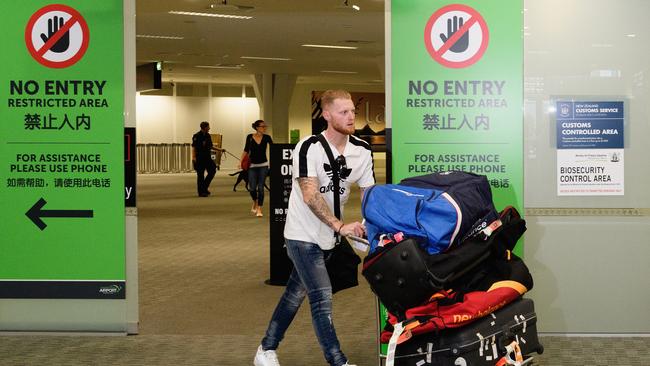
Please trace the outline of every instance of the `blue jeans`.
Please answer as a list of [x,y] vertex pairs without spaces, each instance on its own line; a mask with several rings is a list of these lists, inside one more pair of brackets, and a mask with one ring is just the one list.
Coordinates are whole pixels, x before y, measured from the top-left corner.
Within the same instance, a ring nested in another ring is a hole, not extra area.
[[311,308],[312,323],[322,350],[329,365],[336,366],[344,365],[348,360],[341,350],[332,321],[332,289],[325,264],[324,253],[317,244],[294,240],[286,240],[288,255],[294,264],[294,268],[290,276],[285,290],[274,312],[264,338],[261,343],[263,350],[276,350],[279,344],[292,321],[305,297],[308,296]]
[[249,168],[248,172],[249,184],[249,191],[252,199],[257,202],[259,206],[263,206],[264,196],[264,185],[266,177],[268,173],[268,167],[257,167]]

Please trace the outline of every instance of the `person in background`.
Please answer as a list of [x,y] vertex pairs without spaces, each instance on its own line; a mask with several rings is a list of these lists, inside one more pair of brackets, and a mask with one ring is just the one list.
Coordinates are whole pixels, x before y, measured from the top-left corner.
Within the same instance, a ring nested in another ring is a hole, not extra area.
[[[253,202],[250,211],[258,217],[263,217],[262,209],[264,201],[264,185],[267,174],[268,176],[269,163],[267,157],[267,147],[274,142],[271,137],[265,133],[267,126],[264,120],[257,120],[252,124],[252,128],[257,132],[247,135],[244,148],[240,162],[243,162],[247,154],[250,161],[250,166],[248,169],[248,189]],[[244,168],[240,163],[240,168]]]
[[208,188],[216,173],[216,165],[211,156],[212,149],[225,152],[226,150],[213,145],[211,137],[209,133],[210,127],[209,123],[206,121],[200,122],[200,130],[192,136],[192,160],[193,166],[197,174],[197,191],[199,197],[208,197],[211,193]]
[[[278,366],[277,349],[305,297],[309,299],[313,326],[326,360],[330,366],[352,366],[341,350],[332,320],[332,289],[325,263],[339,236],[355,235],[360,237],[365,234],[365,227],[359,222],[345,223],[334,216],[331,167],[329,159],[317,136],[311,136],[302,140],[296,145],[293,155],[293,180],[284,232],[287,253],[294,265],[284,292],[275,309],[265,335],[262,340],[254,359],[254,366]],[[322,133],[329,144],[340,170],[340,201],[341,215],[349,196],[352,183],[358,183],[362,196],[364,191],[375,183],[371,150],[368,143],[352,135],[355,131],[355,107],[348,92],[341,90],[327,90],[321,97],[322,114],[328,124],[327,129]]]

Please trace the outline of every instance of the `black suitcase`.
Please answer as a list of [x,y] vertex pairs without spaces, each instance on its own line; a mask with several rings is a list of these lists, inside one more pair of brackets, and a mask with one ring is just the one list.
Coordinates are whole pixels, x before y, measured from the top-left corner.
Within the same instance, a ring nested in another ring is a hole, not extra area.
[[403,320],[406,311],[425,302],[435,293],[446,288],[457,278],[472,270],[480,263],[488,258],[493,247],[492,240],[471,239],[447,252],[429,256],[412,237],[392,245],[382,251],[378,250],[374,257],[366,257],[362,274],[369,283],[371,288],[390,313]]
[[459,365],[472,366],[494,366],[506,353],[506,347],[514,341],[518,342],[522,355],[529,355],[535,352],[539,354],[543,353],[543,348],[538,339],[533,300],[521,298],[499,310],[476,321],[462,328],[450,329],[418,335],[397,346],[394,366],[423,366],[427,365],[446,366],[455,366]]
[[510,206],[500,212],[502,226],[495,230],[487,239],[481,236],[471,238],[443,253],[430,255],[420,247],[415,239],[411,238],[378,249],[364,259],[362,274],[368,282],[373,292],[377,295],[388,311],[399,319],[404,320],[406,311],[427,301],[435,293],[446,288],[463,289],[468,291],[479,290],[475,288],[462,288],[466,285],[471,285],[462,276],[475,271],[479,265],[489,258],[505,258],[507,252],[511,251],[526,229],[525,222],[514,208]]
[[364,263],[362,274],[369,283],[372,290],[391,313],[403,320],[405,311],[426,301],[436,292],[442,289],[441,283],[436,283],[426,262],[426,253],[421,249],[416,241],[411,238],[394,244],[377,252],[373,258],[367,257]]

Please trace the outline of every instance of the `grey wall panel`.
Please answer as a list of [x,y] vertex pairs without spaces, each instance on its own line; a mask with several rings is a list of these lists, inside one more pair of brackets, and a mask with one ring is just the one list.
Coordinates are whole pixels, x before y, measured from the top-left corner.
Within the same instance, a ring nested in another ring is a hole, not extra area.
[[0,303],[0,329],[4,332],[18,331],[37,332],[97,332],[126,333],[127,304],[126,300],[58,300],[36,299],[2,299]]
[[578,333],[650,333],[650,317],[648,313],[650,297],[650,217],[605,217],[528,216],[524,257],[535,281],[534,289],[527,295],[535,301],[539,330],[543,332]]
[[[577,333],[650,333],[650,282],[650,189],[650,144],[646,141],[650,135],[650,86],[648,76],[650,62],[649,23],[643,20],[650,12],[650,0],[624,0],[615,2],[607,0],[524,0],[524,41],[525,63],[524,107],[525,203],[529,230],[526,235],[525,260],[533,273],[535,286],[530,295],[536,302],[540,330],[544,332]],[[558,98],[584,101],[625,101],[625,190],[622,196],[558,196],[556,171],[555,102]]]

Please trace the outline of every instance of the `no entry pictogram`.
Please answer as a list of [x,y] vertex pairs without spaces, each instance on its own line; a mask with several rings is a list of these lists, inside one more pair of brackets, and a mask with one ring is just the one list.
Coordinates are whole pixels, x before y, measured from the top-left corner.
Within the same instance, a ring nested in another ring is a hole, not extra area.
[[433,59],[444,66],[451,68],[463,68],[471,65],[478,61],[483,55],[488,46],[489,34],[486,22],[476,10],[468,6],[459,4],[452,4],[439,9],[430,17],[425,27],[424,37],[427,50]]
[[63,68],[71,66],[80,60],[86,52],[89,41],[89,30],[86,22],[79,12],[69,6],[58,4],[52,4],[40,9],[30,17],[25,30],[25,41],[27,48],[34,59],[43,65],[52,68]]

